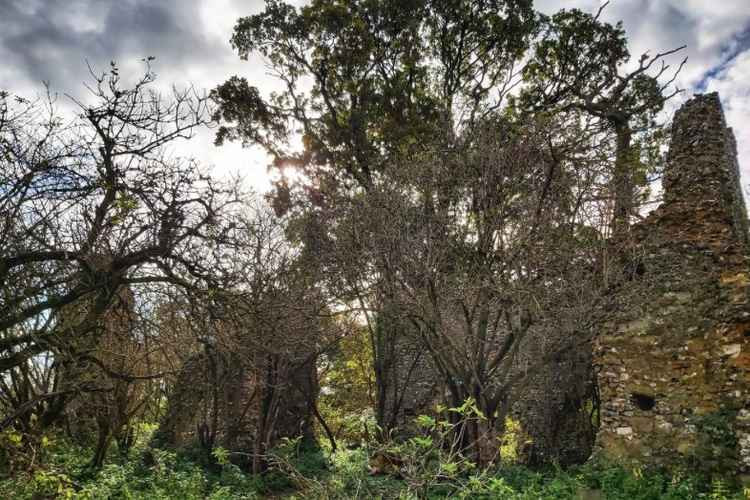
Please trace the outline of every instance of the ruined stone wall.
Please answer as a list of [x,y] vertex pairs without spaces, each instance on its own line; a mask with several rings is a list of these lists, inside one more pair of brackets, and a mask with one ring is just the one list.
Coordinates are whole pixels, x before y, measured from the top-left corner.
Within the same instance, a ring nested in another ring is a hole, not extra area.
[[[601,424],[596,443],[597,452],[611,457],[666,464],[686,464],[712,470],[750,470],[750,281],[747,214],[741,191],[735,139],[726,125],[718,94],[694,97],[674,117],[671,148],[663,180],[664,204],[632,228],[624,276],[607,293],[600,308],[593,310],[600,319],[593,348],[593,367],[597,375],[600,410],[596,415],[597,391],[588,384],[592,356],[578,316],[565,321],[559,310],[553,325],[535,327],[521,347],[511,378],[523,373],[506,401],[533,441],[526,458],[533,462],[576,462],[586,459],[597,419]],[[445,394],[438,373],[416,336],[398,342],[389,371],[392,384],[408,382],[395,424],[405,426],[413,415],[430,412],[428,406]],[[386,408],[394,408],[394,398],[387,395]]]
[[602,312],[604,319],[594,350],[601,401],[601,427],[597,437],[597,450],[605,456],[666,464],[686,464],[711,470],[750,470],[750,319],[747,216],[739,182],[739,172],[733,133],[727,129],[718,94],[698,95],[683,106],[674,116],[671,147],[663,180],[664,202],[644,220],[633,227],[629,254],[631,273],[612,291]]
[[[591,369],[591,351],[589,342],[583,342],[577,328],[580,323],[575,316],[558,310],[553,323],[538,322],[530,330],[521,343],[510,370],[491,382],[497,386],[505,386],[506,396],[501,403],[501,411],[509,411],[512,418],[520,422],[524,433],[530,438],[519,452],[519,459],[530,464],[560,463],[564,464],[583,463],[591,453],[595,432],[593,375]],[[380,426],[396,430],[396,436],[407,436],[415,432],[414,419],[419,414],[433,414],[437,404],[450,405],[450,395],[443,376],[435,366],[430,353],[416,332],[401,331],[393,341],[392,350],[381,349],[381,353],[385,358],[385,380],[380,382],[384,408]],[[488,446],[497,446],[496,437],[489,439]],[[462,335],[462,330],[456,325],[455,337]],[[502,334],[492,345],[502,345]],[[495,425],[501,427],[503,423],[501,418]]]
[[380,414],[378,418],[380,426],[389,431],[394,430],[398,433],[406,433],[413,427],[415,416],[433,413],[437,403],[444,403],[444,382],[441,375],[433,363],[431,355],[416,332],[400,331],[382,343],[380,351],[383,372],[379,381]]
[[154,437],[154,445],[177,448],[199,444],[206,450],[218,445],[234,452],[241,452],[240,461],[252,456],[260,456],[284,438],[301,438],[306,445],[314,445],[314,406],[319,393],[315,352],[289,329],[277,332],[288,337],[286,345],[269,338],[269,332],[259,330],[249,316],[239,315],[233,320],[216,320],[208,324],[201,339],[202,348],[184,361],[170,394],[166,412]]
[[[262,354],[252,360],[238,356],[221,348],[207,348],[204,352],[194,355],[186,361],[181,370],[169,399],[168,408],[155,438],[156,444],[174,447],[181,447],[204,441],[207,436],[200,436],[201,431],[209,433],[209,446],[219,445],[234,451],[252,452],[259,431],[269,433],[266,438],[272,446],[282,438],[300,437],[309,442],[314,440],[312,411],[310,398],[316,398],[318,391],[315,358],[306,362],[272,359]],[[269,420],[273,420],[273,429],[262,430]]]
[[524,432],[531,440],[523,449],[522,460],[533,465],[556,463],[564,465],[582,463],[590,456],[596,431],[596,407],[590,345],[575,328],[577,324],[568,324],[563,320],[555,325],[538,325],[531,330],[521,346],[515,368],[510,376],[518,382],[510,388],[509,401],[513,417],[519,421]]
[[[59,327],[70,336],[68,349],[59,351],[55,356],[60,375],[60,390],[72,389],[73,397],[66,396],[65,414],[72,432],[88,437],[91,422],[96,421],[110,425],[113,432],[117,432],[137,415],[136,408],[141,408],[148,380],[126,380],[124,376],[147,376],[146,349],[134,330],[137,319],[135,309],[135,295],[127,285],[112,290],[110,300],[105,309],[95,317],[95,326],[90,333],[81,334],[75,333],[92,313],[97,297],[85,297],[60,309],[57,318]],[[111,258],[105,255],[94,255],[86,259],[93,270],[105,268],[111,264]],[[81,387],[87,389],[79,393]]]

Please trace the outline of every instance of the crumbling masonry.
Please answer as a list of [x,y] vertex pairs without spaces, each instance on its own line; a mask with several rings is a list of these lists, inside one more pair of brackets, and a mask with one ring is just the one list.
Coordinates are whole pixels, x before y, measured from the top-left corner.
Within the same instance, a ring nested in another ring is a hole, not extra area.
[[597,438],[597,451],[607,456],[661,464],[687,464],[715,470],[750,471],[750,319],[747,216],[740,186],[735,140],[731,129],[727,129],[718,94],[699,95],[686,103],[674,116],[671,147],[663,179],[664,199],[662,205],[632,229],[632,243],[629,248],[630,274],[610,295],[603,325],[594,346],[594,362],[597,368],[601,405],[601,425]]

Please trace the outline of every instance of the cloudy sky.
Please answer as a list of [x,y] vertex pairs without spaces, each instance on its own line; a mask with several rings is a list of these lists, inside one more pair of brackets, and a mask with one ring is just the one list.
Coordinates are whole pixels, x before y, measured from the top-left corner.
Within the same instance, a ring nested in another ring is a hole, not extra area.
[[[80,95],[87,75],[86,60],[97,69],[105,70],[110,60],[117,61],[126,74],[131,70],[138,71],[139,60],[146,56],[155,56],[154,67],[162,84],[190,84],[208,89],[236,74],[245,77],[265,91],[273,90],[274,82],[268,77],[262,60],[239,61],[228,42],[236,18],[261,11],[263,0],[0,0],[0,88],[31,98],[42,90],[42,82],[48,82],[54,92]],[[647,50],[654,52],[687,44],[685,52],[689,59],[677,82],[685,91],[679,99],[685,99],[696,93],[719,90],[728,120],[737,135],[744,186],[750,185],[750,0],[612,0],[603,17],[609,21],[622,20],[629,36],[632,54],[637,56]],[[187,146],[187,150],[222,173],[240,172],[257,190],[268,187],[264,156],[258,152],[242,151],[236,144],[214,149],[210,133],[204,133]],[[536,8],[546,13],[573,7],[595,12],[601,0],[536,0]]]

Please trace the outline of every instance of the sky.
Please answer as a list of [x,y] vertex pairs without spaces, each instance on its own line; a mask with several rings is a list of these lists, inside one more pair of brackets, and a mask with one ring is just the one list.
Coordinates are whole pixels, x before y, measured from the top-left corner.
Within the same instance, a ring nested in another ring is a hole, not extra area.
[[[233,75],[243,76],[264,92],[271,92],[277,84],[268,74],[263,60],[257,57],[242,62],[228,43],[237,18],[262,11],[264,1],[257,0],[0,0],[0,89],[31,98],[43,91],[43,82],[48,82],[53,92],[60,94],[61,109],[68,106],[64,93],[80,97],[88,77],[87,63],[99,71],[106,71],[110,61],[116,61],[124,74],[139,74],[141,59],[151,55],[159,84],[167,87],[172,84],[210,89]],[[685,91],[668,105],[667,115],[695,93],[719,91],[728,121],[737,136],[743,183],[747,197],[750,187],[750,0],[612,0],[603,12],[603,19],[612,22],[623,20],[635,61],[645,50],[654,53],[685,45],[686,49],[669,61],[675,65],[686,55],[688,60],[675,83]],[[205,130],[180,149],[182,154],[194,156],[219,175],[241,174],[255,190],[264,191],[270,186],[266,157],[259,150],[243,150],[237,143],[214,148],[212,131]],[[562,8],[578,8],[592,12],[599,9],[601,0],[536,0],[535,8],[549,15]]]

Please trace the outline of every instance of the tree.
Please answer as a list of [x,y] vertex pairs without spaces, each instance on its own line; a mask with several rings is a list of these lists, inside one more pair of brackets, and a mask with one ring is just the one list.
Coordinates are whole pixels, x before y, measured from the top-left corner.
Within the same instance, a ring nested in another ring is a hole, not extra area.
[[[597,286],[590,286],[600,241],[586,238],[588,203],[579,202],[591,194],[587,171],[549,146],[553,125],[515,122],[497,117],[467,139],[462,148],[451,152],[428,151],[407,161],[410,168],[398,164],[368,193],[353,198],[339,197],[331,209],[341,214],[328,216],[324,210],[322,220],[338,221],[326,234],[307,241],[309,250],[337,259],[328,265],[339,270],[337,286],[365,297],[362,304],[373,303],[387,293],[390,317],[408,325],[412,343],[425,346],[435,371],[405,382],[418,386],[431,377],[437,380],[449,406],[458,407],[471,397],[487,420],[470,424],[463,434],[464,448],[483,464],[493,460],[496,440],[522,379],[519,368],[536,351],[538,360],[561,356],[567,349],[586,349],[589,316],[596,300]],[[384,309],[363,307],[372,338],[377,337]],[[350,264],[363,256],[366,262],[388,262],[388,275],[376,265],[358,269]],[[581,283],[588,283],[586,292],[580,289]],[[533,343],[548,344],[547,350]],[[398,351],[394,356],[410,355]]]
[[[481,115],[499,107],[517,72],[514,68],[536,30],[536,16],[527,0],[435,1],[354,1],[317,0],[300,9],[276,0],[270,0],[261,14],[239,19],[231,42],[244,60],[252,51],[260,51],[268,60],[285,89],[266,100],[244,78],[232,77],[213,92],[219,106],[215,117],[223,122],[217,133],[217,143],[236,139],[263,146],[273,157],[277,168],[292,166],[301,170],[311,180],[309,188],[324,196],[323,187],[341,184],[368,188],[390,158],[416,146],[436,133],[443,134],[472,125]],[[287,141],[294,132],[302,134],[302,151],[290,150]]]
[[[103,318],[123,289],[130,289],[138,302],[138,290],[159,285],[177,287],[189,293],[232,281],[231,268],[224,253],[234,245],[232,206],[240,201],[236,186],[218,184],[200,171],[194,161],[173,156],[167,147],[207,123],[209,100],[191,90],[174,90],[172,99],[164,99],[151,88],[155,77],[148,66],[145,74],[131,86],[125,86],[114,63],[108,73],[94,76],[89,103],[74,100],[81,114],[67,124],[55,112],[52,98],[44,105],[3,96],[0,111],[0,251],[0,374],[16,379],[38,363],[39,356],[53,356],[55,369],[74,373],[76,364],[93,362],[114,377],[128,379],[129,374],[120,374],[95,355],[103,330]],[[2,428],[31,411],[39,413],[42,426],[56,422],[70,398],[82,391],[101,389],[69,380],[66,388],[54,389],[46,383],[36,386],[34,397],[19,407],[9,409]]]
[[[614,203],[611,232],[615,240],[620,241],[627,235],[631,217],[634,213],[634,176],[639,167],[640,151],[633,143],[633,136],[655,129],[655,117],[662,109],[665,102],[682,91],[677,88],[669,90],[686,60],[666,79],[670,66],[664,63],[665,58],[681,50],[684,46],[650,56],[647,52],[641,56],[635,69],[626,69],[630,58],[625,32],[620,22],[613,26],[600,20],[605,3],[594,16],[576,9],[563,10],[544,20],[542,36],[534,45],[532,59],[524,68],[525,84],[521,99],[527,107],[553,112],[576,110],[589,114],[601,120],[605,128],[614,132],[616,145],[612,184]],[[652,68],[657,70],[650,75]]]
[[[550,19],[539,16],[525,1],[418,1],[410,2],[318,0],[300,9],[271,0],[263,13],[238,20],[232,42],[243,59],[253,51],[264,55],[285,89],[265,100],[246,80],[234,77],[214,90],[220,126],[216,143],[234,139],[264,147],[282,174],[273,200],[277,212],[294,216],[288,235],[303,244],[303,254],[323,279],[325,290],[364,319],[369,333],[378,398],[376,416],[387,433],[392,426],[411,374],[422,369],[417,360],[425,351],[452,407],[472,398],[490,421],[463,433],[464,445],[481,462],[491,459],[488,445],[502,429],[502,416],[510,411],[513,388],[518,386],[520,364],[538,352],[542,360],[588,346],[588,313],[595,302],[606,261],[600,258],[606,234],[600,229],[612,219],[603,209],[602,183],[608,181],[615,193],[617,238],[625,232],[632,209],[632,135],[664,105],[666,84],[647,72],[668,53],[641,59],[639,69],[620,75],[628,56],[624,32],[579,11],[563,11]],[[401,388],[390,378],[403,340],[419,346]],[[613,169],[601,142],[619,133]],[[295,185],[283,175],[288,167],[302,173]],[[520,99],[508,98],[511,90],[522,85]],[[581,69],[575,67],[575,55],[587,57]],[[555,318],[565,318],[566,327],[555,329]],[[579,284],[588,280],[595,284],[582,291]],[[301,135],[301,147],[294,147],[295,133]]]
[[314,446],[313,426],[315,417],[326,427],[317,408],[317,358],[342,336],[329,319],[334,315],[328,311],[326,297],[316,285],[315,277],[297,259],[298,250],[284,238],[285,219],[275,218],[269,207],[260,206],[246,211],[238,225],[242,243],[231,257],[241,279],[235,287],[213,290],[196,302],[195,310],[185,311],[203,347],[185,360],[169,400],[169,407],[156,440],[167,445],[182,445],[191,440],[195,430],[200,445],[209,453],[217,446],[222,446],[235,457],[241,457],[254,473],[263,472],[267,466],[267,453],[283,438],[302,437],[303,445]]
[[[435,1],[417,0],[407,2],[318,0],[300,9],[276,0],[268,1],[264,13],[239,19],[231,41],[243,59],[255,50],[265,56],[285,89],[266,100],[244,78],[232,77],[212,93],[218,104],[216,117],[222,124],[217,133],[217,144],[230,139],[263,146],[273,157],[276,169],[294,168],[304,174],[302,185],[292,186],[282,177],[273,201],[278,213],[285,213],[298,203],[314,212],[331,204],[342,193],[349,195],[372,190],[385,170],[399,163],[405,155],[422,149],[426,143],[451,149],[459,133],[475,126],[486,115],[500,108],[505,95],[519,79],[517,66],[537,29],[537,16],[528,0]],[[371,336],[379,393],[386,394],[385,377],[392,345],[401,334],[401,322],[382,322],[377,336]],[[365,297],[349,285],[340,298],[345,301],[367,300],[367,307],[387,310],[392,297],[385,291]],[[374,263],[386,286],[392,278],[387,260]],[[290,140],[296,132],[302,135],[302,149],[290,148]],[[348,266],[365,266],[366,258]]]

